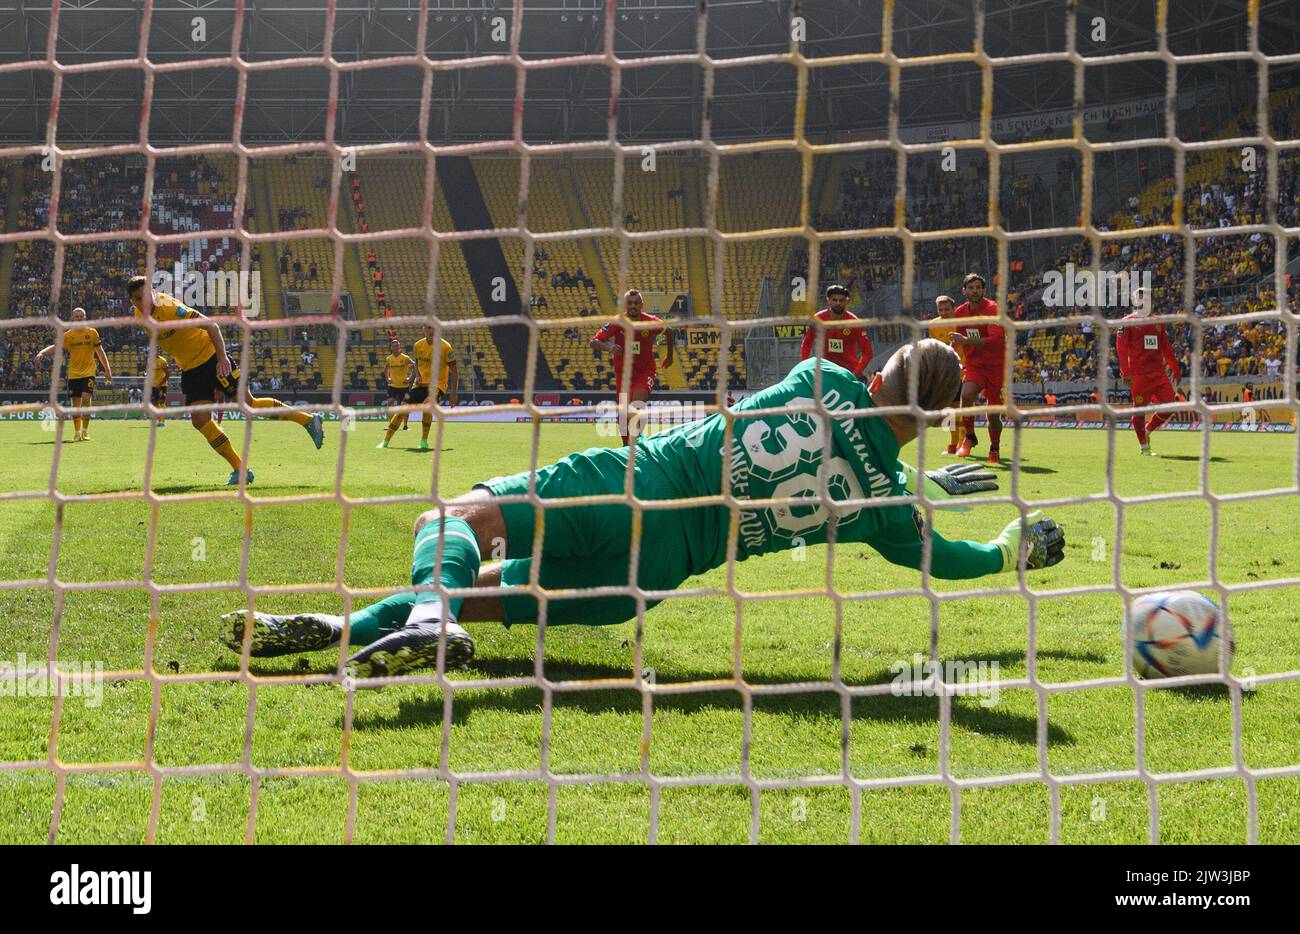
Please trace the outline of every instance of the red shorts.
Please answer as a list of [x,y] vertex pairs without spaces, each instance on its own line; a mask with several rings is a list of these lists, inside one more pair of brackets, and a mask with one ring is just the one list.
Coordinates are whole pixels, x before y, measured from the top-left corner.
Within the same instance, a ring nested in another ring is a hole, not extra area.
[[[633,372],[627,391],[630,397],[639,389],[643,389],[648,393],[652,393],[656,387],[656,373],[639,373]],[[615,391],[619,393],[623,391],[623,380],[622,375],[616,372],[615,377]]]
[[1173,386],[1167,376],[1153,377],[1134,376],[1130,383],[1130,389],[1133,405],[1140,406],[1176,402]]
[[1003,396],[1004,374],[1001,368],[995,368],[964,366],[962,372],[963,382],[972,382],[979,386],[988,405],[999,405],[1004,403]]

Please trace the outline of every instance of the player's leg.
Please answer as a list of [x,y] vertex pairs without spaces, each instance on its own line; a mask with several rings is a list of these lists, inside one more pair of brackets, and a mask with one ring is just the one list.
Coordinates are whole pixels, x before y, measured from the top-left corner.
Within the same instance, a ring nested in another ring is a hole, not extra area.
[[[411,581],[418,586],[436,582],[446,589],[469,589],[479,582],[482,553],[504,559],[501,582],[514,588],[529,583],[538,511],[535,502],[500,502],[501,498],[528,495],[531,475],[527,472],[491,481],[439,511],[426,512],[417,522]],[[537,621],[536,597],[523,592],[500,599],[444,599],[435,591],[419,591],[403,629],[379,639],[349,658],[350,671],[361,677],[392,675],[436,664],[440,638],[447,641],[447,664],[468,660],[474,648],[462,626],[467,601],[472,619],[510,623]],[[563,589],[627,585],[634,524],[633,509],[621,503],[587,505],[581,503],[546,505],[538,573],[543,588]],[[626,483],[627,449],[592,449],[536,471],[535,495],[545,502],[624,492]],[[656,545],[641,551],[637,580],[650,589],[672,589],[691,574],[682,516],[675,510],[648,510],[642,515],[642,536]],[[636,602],[626,595],[609,602],[575,598],[550,604],[547,622],[616,623],[636,615]],[[664,499],[679,495],[659,469],[646,464],[633,473],[637,498]]]
[[[979,440],[975,432],[975,421],[974,416],[963,416],[960,420],[964,435],[956,452],[958,457],[966,457],[970,455],[972,448],[978,445]],[[978,404],[978,398],[980,391],[980,384],[972,379],[970,371],[964,371],[959,404],[961,408],[969,408]]]
[[[473,657],[473,640],[459,624],[465,597],[444,598],[437,591],[423,590],[386,599],[353,616],[351,642],[363,647],[348,659],[348,671],[355,677],[383,677],[437,665],[439,653],[445,650],[444,668],[465,664]],[[410,580],[417,588],[437,584],[446,589],[466,590],[478,582],[482,554],[503,548],[508,535],[500,505],[487,490],[477,489],[440,510],[425,511],[416,521]],[[401,619],[402,612],[406,614],[399,629],[380,634]]]
[[[1148,396],[1148,404],[1162,404],[1175,402],[1174,390],[1169,380],[1165,378],[1151,387]],[[1172,413],[1166,412],[1156,412],[1151,414],[1144,427],[1148,436],[1168,421]],[[1149,438],[1147,446],[1149,450]]]
[[629,446],[633,437],[639,436],[643,423],[645,406],[651,397],[654,381],[654,376],[634,376],[632,382],[629,403],[626,408],[625,429],[621,437],[624,446]]
[[405,421],[409,416],[409,410],[399,407],[391,415],[386,429],[384,438],[376,447],[381,449],[389,447],[391,441],[397,430],[404,425]]
[[[323,650],[339,646],[344,632],[345,616],[320,613],[274,614],[254,612],[249,656],[257,658]],[[348,641],[354,651],[404,628],[416,603],[416,592],[402,592],[390,596],[352,612]],[[465,597],[459,618],[460,622],[502,622],[505,618],[501,598],[494,596]],[[222,615],[223,629],[219,639],[234,652],[241,653],[249,614],[246,608]],[[501,586],[502,564],[497,563],[481,569],[474,584],[475,588],[495,588]]]
[[[246,468],[230,440],[208,411],[195,411],[190,414],[191,425],[207,440],[209,444],[232,467],[228,485],[237,485],[241,471],[245,473],[249,484],[253,481],[252,471]],[[203,363],[182,372],[181,381],[186,406],[212,404],[216,396],[218,381],[216,370],[216,360],[215,355]]]
[[[1147,427],[1147,415],[1140,413],[1134,413],[1131,417],[1130,422],[1139,442],[1141,455],[1154,456],[1149,443],[1149,431]],[[1150,387],[1143,381],[1134,377],[1130,382],[1130,392],[1132,404],[1135,408],[1149,404],[1149,395]]]
[[93,379],[87,381],[85,390],[76,402],[77,405],[84,408],[85,410],[81,417],[81,432],[83,441],[89,441],[89,423],[91,419],[91,409],[93,405]]
[[[424,392],[420,393],[420,450],[424,451],[429,450],[429,429],[433,427],[433,410],[429,406],[429,390],[425,387]],[[438,402],[442,403],[442,390],[438,388]]]
[[[215,421],[210,412],[191,412],[191,423],[204,437],[212,448],[227,461],[232,470],[227,485],[238,485],[241,469],[246,473],[248,484],[253,482],[252,470],[244,468],[240,457],[229,438]],[[211,400],[187,400],[187,404],[202,404]]]
[[[84,380],[78,379],[69,379],[65,382],[69,407],[75,408],[80,406]],[[83,418],[80,413],[75,413],[72,417],[74,428],[73,442],[78,442],[82,440],[82,426]]]
[[[166,409],[166,388],[153,388],[151,396],[151,401],[154,407],[158,409]],[[152,418],[159,429],[166,426],[165,415],[160,412]]]
[[[401,592],[351,614],[349,645],[358,650],[349,661],[349,671],[356,677],[391,676],[437,664],[440,640],[446,642],[444,668],[470,659],[474,646],[462,622],[536,623],[542,613],[537,597],[527,589],[531,579],[537,510],[532,503],[499,503],[496,498],[527,493],[528,473],[496,480],[417,520],[410,581],[417,587],[437,582],[445,589],[510,587],[519,593],[472,595],[445,600],[435,591]],[[538,580],[546,591],[629,585],[632,509],[617,504],[548,506]],[[627,460],[623,451],[600,450],[571,456],[538,471],[537,495],[547,500],[623,491]],[[693,573],[687,557],[685,520],[678,510],[644,511],[642,536],[667,546],[640,550],[636,581],[643,590],[671,590]],[[257,656],[321,649],[340,642],[343,617],[315,614],[279,616],[257,613],[254,619],[251,653]],[[639,603],[630,595],[549,599],[546,610],[547,625],[607,625],[636,617]],[[671,498],[678,495],[663,475],[637,469],[636,495],[641,498]],[[222,640],[235,651],[241,651],[247,612],[242,610],[222,618],[229,625]],[[481,554],[506,558],[486,568],[480,565]]]
[[[323,418],[319,413],[311,415],[297,410],[286,403],[272,397],[256,397],[246,387],[243,397],[245,404],[258,411],[259,417],[290,420],[304,428],[308,433],[317,449],[321,449],[323,442]],[[229,399],[238,398],[238,385],[240,374],[235,361],[231,358],[231,374],[218,380],[219,387]]]
[[[987,461],[990,465],[1000,464],[1000,440],[1003,428],[1003,421],[1000,413],[990,412],[988,417],[989,439],[989,449]],[[985,373],[981,382],[981,388],[985,401],[989,405],[1004,405],[1002,374],[998,373]]]
[[[432,410],[426,405],[421,414],[421,429],[422,433],[419,445],[419,450],[429,450],[429,445],[428,440],[432,424]],[[441,389],[437,389],[437,401],[440,406],[445,398],[445,392]]]

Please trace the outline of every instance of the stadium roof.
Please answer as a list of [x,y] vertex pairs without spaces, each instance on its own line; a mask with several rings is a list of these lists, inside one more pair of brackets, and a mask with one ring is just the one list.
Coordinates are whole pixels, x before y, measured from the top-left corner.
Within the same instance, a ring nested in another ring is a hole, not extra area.
[[[507,53],[513,2],[505,0],[337,0],[329,33],[325,0],[244,0],[238,52],[249,64],[242,137],[251,143],[323,139],[333,71],[337,73],[336,139],[349,143],[418,139],[425,75],[416,49],[422,8],[427,9],[423,50],[430,62],[428,138],[447,142],[510,137],[519,69],[489,57]],[[707,83],[712,82],[711,131],[715,138],[780,138],[793,134],[799,69],[784,61],[737,63],[744,58],[790,52],[790,16],[802,16],[808,33],[800,48],[811,59],[882,52],[881,0],[802,0],[709,0],[702,42],[717,68],[696,59],[620,68],[616,106],[620,140],[631,143],[697,138],[704,120]],[[165,69],[195,61],[201,68],[157,71],[154,78],[148,137],[156,144],[228,141],[232,133],[239,70],[218,60],[231,54],[237,6],[234,0],[157,0],[148,9],[147,56]],[[142,0],[62,0],[54,55],[61,65],[88,68],[63,75],[57,135],[65,146],[137,139],[145,73],[129,62],[139,51],[146,10]],[[46,60],[51,11],[49,0],[0,0],[0,140],[37,145],[45,140],[55,77]],[[527,69],[523,137],[530,142],[606,138],[613,77],[605,62],[585,61]],[[837,62],[808,69],[806,128],[811,136],[833,132],[880,133],[888,123],[889,69],[883,62]],[[680,0],[620,0],[612,4],[614,53],[624,60],[695,55],[700,39],[699,3]],[[518,47],[525,62],[603,53],[608,4],[602,0],[526,0]],[[978,116],[983,78],[976,62],[956,62],[901,69],[900,125],[967,121]],[[975,25],[970,0],[898,0],[891,31],[893,53],[905,58],[971,51]],[[1065,50],[1066,5],[1062,0],[987,0],[983,44],[989,55],[999,57]],[[1153,0],[1079,2],[1077,47],[1084,56],[1156,50]],[[1169,48],[1179,55],[1247,49],[1245,4],[1220,0],[1181,0],[1170,4]],[[1073,70],[1067,61],[998,66],[995,70],[994,115],[1028,114],[1073,107]],[[1165,67],[1160,60],[1089,67],[1085,104],[1164,95]],[[1300,27],[1292,0],[1263,0],[1260,16],[1260,49],[1270,55],[1300,53]],[[1224,62],[1180,68],[1180,79],[1198,69],[1220,75],[1226,83],[1254,80],[1254,62]],[[1105,42],[1089,38],[1095,16],[1106,20]],[[338,69],[325,66],[326,39]]]

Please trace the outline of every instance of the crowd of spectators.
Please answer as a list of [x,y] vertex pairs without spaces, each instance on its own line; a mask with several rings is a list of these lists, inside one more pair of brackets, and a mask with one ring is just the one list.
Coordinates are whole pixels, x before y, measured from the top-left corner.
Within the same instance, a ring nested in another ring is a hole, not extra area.
[[[1279,320],[1216,325],[1214,318],[1272,308],[1275,243],[1272,234],[1257,232],[1196,238],[1194,314],[1201,321],[1198,365],[1205,378],[1258,377],[1263,383],[1281,374],[1286,365],[1286,335]],[[1047,261],[1029,259],[1024,240],[1010,243],[1008,314],[1018,321],[1075,315],[1079,324],[1020,331],[1014,358],[1016,379],[1024,381],[1095,380],[1100,360],[1091,314],[1069,307],[1048,307],[1043,300],[1044,271],[1091,267],[1093,245],[1078,237],[1062,244]],[[85,233],[134,228],[140,224],[145,164],[140,156],[63,160],[57,226],[62,232]],[[1187,225],[1202,230],[1264,223],[1268,218],[1268,167],[1262,150],[1254,173],[1242,170],[1239,150],[1190,152],[1183,212]],[[233,226],[236,202],[229,170],[202,157],[160,161],[155,168],[151,231],[180,233]],[[986,225],[990,208],[987,180],[975,160],[963,157],[959,171],[944,171],[937,155],[909,161],[903,210],[908,229],[924,231]],[[126,312],[121,283],[125,275],[145,269],[146,245],[136,238],[68,244],[63,259],[58,313],[80,304],[96,319]],[[821,231],[893,226],[896,208],[894,156],[870,156],[844,168],[835,207],[815,215],[812,224]],[[1183,310],[1184,237],[1156,232],[1133,239],[1103,241],[1102,269],[1151,273],[1155,314],[1177,314]],[[1075,168],[1068,153],[1051,173],[1017,172],[1013,156],[1004,158],[997,206],[1002,224],[1014,230],[1058,222]],[[858,300],[876,288],[897,283],[902,267],[902,241],[886,236],[822,243],[820,282],[842,282]],[[1126,187],[1115,211],[1097,223],[1101,230],[1139,230],[1172,220],[1173,179],[1137,156],[1106,178]],[[49,314],[56,251],[48,240],[32,239],[15,244],[7,313],[25,318]],[[37,327],[0,331],[0,388],[47,386],[49,373],[37,373],[30,358],[53,337],[51,328]],[[0,172],[0,224],[12,220],[18,229],[39,231],[48,228],[52,177],[33,156],[22,164],[25,186],[15,218],[8,218],[10,177]],[[158,268],[176,260],[197,271],[238,267],[239,241],[223,238],[159,245]],[[1300,226],[1300,151],[1280,150],[1277,159],[1277,221],[1286,226]],[[592,280],[581,268],[548,270],[550,255],[538,248],[532,272],[557,289],[585,289],[592,302],[579,315],[600,315]],[[918,242],[915,257],[922,277],[950,271],[953,240]],[[281,272],[301,290],[319,282],[317,263],[294,258],[287,244],[276,258]],[[1189,323],[1168,326],[1183,374],[1191,371],[1198,329]],[[100,328],[108,350],[135,348],[142,361],[148,335],[135,328]],[[1300,136],[1300,107],[1274,107],[1274,138]],[[380,314],[390,313],[383,287],[383,265],[372,247],[365,258]],[[347,178],[359,229],[367,230],[361,177],[354,173]],[[302,208],[278,207],[279,229],[291,229],[308,215]],[[301,351],[302,387],[313,382],[314,352]],[[793,254],[789,274],[806,276],[808,255]],[[258,344],[254,359],[271,364],[271,347]],[[1290,305],[1300,307],[1300,283],[1290,284]],[[1111,380],[1119,378],[1114,351],[1108,354]],[[1119,306],[1103,313],[1116,319],[1130,310]],[[545,307],[545,296],[533,295],[534,307]],[[576,328],[564,336],[582,340]],[[990,271],[990,293],[998,285]]]

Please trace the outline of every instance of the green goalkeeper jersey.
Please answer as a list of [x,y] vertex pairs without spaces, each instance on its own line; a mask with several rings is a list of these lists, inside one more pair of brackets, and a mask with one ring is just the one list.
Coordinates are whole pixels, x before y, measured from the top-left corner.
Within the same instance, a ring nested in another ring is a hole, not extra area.
[[[676,487],[680,498],[720,495],[725,484],[739,500],[810,498],[808,506],[757,506],[738,509],[737,560],[797,546],[825,543],[834,521],[836,541],[867,543],[893,563],[920,569],[923,549],[921,513],[911,503],[888,501],[907,493],[896,437],[884,418],[876,416],[838,416],[833,413],[873,408],[866,386],[847,370],[829,361],[810,358],[795,366],[782,382],[748,397],[731,409],[736,415],[730,446],[726,442],[726,418],[721,413],[639,441],[640,456],[655,463]],[[932,532],[931,574],[943,578],[971,578],[1001,571],[1004,559],[997,545],[947,540]],[[691,569],[695,574],[724,564],[727,556],[730,510],[723,505],[686,510]],[[782,409],[780,414],[748,418],[743,413],[759,409]],[[829,418],[814,412],[817,389]],[[822,491],[833,501],[860,501],[848,506],[826,505]],[[825,437],[827,421],[830,427],[829,457]],[[820,369],[820,387],[814,385]]]

